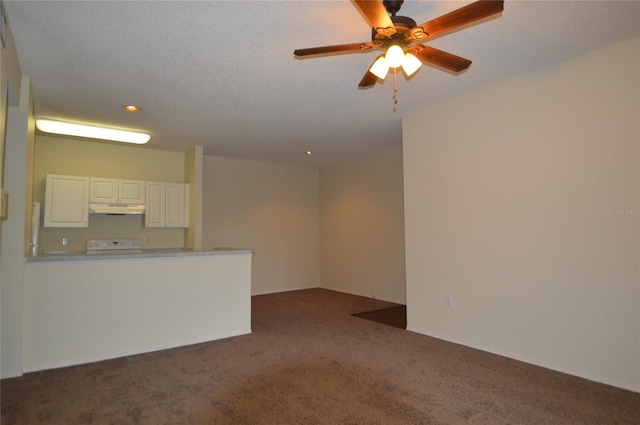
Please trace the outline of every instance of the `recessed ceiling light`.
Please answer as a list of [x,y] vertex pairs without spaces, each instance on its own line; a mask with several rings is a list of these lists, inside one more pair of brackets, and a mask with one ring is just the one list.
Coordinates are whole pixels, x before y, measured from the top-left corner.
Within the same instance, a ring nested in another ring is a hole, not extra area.
[[90,138],[138,144],[144,144],[148,142],[150,138],[148,134],[87,125],[42,119],[36,120],[36,126],[40,131],[48,133]]
[[306,152],[305,150],[305,155],[310,156],[314,155],[315,152],[308,150]]
[[123,106],[123,108],[125,111],[132,112],[139,112],[140,110],[140,108],[134,105],[125,105],[127,106]]

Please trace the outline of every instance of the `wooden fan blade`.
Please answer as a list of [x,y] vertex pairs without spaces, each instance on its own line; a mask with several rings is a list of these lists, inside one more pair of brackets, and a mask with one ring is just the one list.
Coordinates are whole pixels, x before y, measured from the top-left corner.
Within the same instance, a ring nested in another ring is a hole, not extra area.
[[469,60],[443,51],[427,46],[418,45],[410,49],[410,52],[421,60],[455,72],[460,72],[468,68],[472,62]]
[[369,25],[378,33],[384,36],[392,36],[396,31],[395,27],[389,16],[388,12],[383,4],[381,0],[352,0],[353,3],[364,16]]
[[373,43],[369,42],[363,43],[355,43],[349,44],[328,46],[295,50],[294,55],[299,57],[303,56],[323,54],[356,52],[359,51],[368,50],[374,47]]
[[[498,13],[503,11],[503,5],[504,1],[489,0],[487,1],[478,1],[432,20],[424,23],[413,29],[410,32],[415,34],[417,39],[431,37],[444,32],[449,31],[473,22]],[[418,33],[421,27],[426,36],[421,37]]]
[[377,56],[374,60],[363,77],[358,86],[360,88],[365,88],[373,86],[377,82],[378,78],[375,74],[373,74],[370,70],[373,65],[378,59],[378,58],[382,56]]
[[373,86],[377,82],[378,78],[377,76],[372,73],[371,73],[368,69],[366,73],[360,82],[358,86],[360,88],[365,88]]

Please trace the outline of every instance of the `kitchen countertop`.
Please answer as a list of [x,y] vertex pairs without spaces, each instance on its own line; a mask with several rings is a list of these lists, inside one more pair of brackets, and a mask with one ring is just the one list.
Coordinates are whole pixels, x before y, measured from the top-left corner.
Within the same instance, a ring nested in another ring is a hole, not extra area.
[[209,250],[194,251],[189,249],[173,248],[144,249],[139,253],[112,253],[88,254],[84,251],[51,251],[40,254],[37,256],[25,258],[27,263],[42,262],[90,260],[127,259],[160,258],[158,257],[184,257],[203,256],[222,255],[245,254],[253,254],[253,250],[249,249],[231,248],[223,247],[225,248],[216,248]]

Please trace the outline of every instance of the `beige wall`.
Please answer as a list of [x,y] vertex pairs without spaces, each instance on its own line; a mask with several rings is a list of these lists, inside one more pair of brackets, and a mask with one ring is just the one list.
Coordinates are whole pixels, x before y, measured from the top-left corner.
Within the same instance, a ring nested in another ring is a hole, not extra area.
[[6,154],[7,161],[4,168],[5,178],[5,188],[9,195],[8,216],[3,225],[2,240],[1,292],[2,304],[2,347],[1,374],[2,378],[18,376],[22,373],[22,345],[24,256],[30,250],[31,220],[31,212],[34,136],[34,124],[32,114],[33,101],[30,80],[24,76],[18,106],[10,106],[7,113]]
[[216,247],[234,247],[254,249],[252,266],[252,295],[315,287],[319,287],[318,216],[318,169],[204,155],[203,198],[203,249],[210,249]]
[[3,171],[5,150],[6,125],[8,106],[18,106],[22,81],[22,75],[15,44],[10,26],[10,22],[7,22],[5,45],[0,44],[0,182],[4,188],[4,182],[6,178]]
[[[408,319],[410,330],[476,347],[639,392],[640,386],[639,217],[639,193],[640,40],[636,38],[486,89],[418,113],[403,120]],[[446,296],[453,298],[453,307],[446,307]]]
[[[39,201],[44,207],[45,182],[46,174],[59,174],[155,181],[185,182],[185,154],[103,142],[94,142],[68,138],[37,135],[35,150],[34,201]],[[185,230],[176,228],[144,228],[142,216],[91,216],[88,228],[42,228],[39,252],[62,250],[83,250],[87,240],[101,238],[132,238],[146,240],[143,248],[182,247],[184,243]],[[69,240],[69,246],[61,246],[61,239],[66,236]]]
[[185,153],[185,182],[189,183],[189,189],[188,198],[190,202],[189,214],[188,218],[189,226],[185,231],[185,248],[196,250],[202,250],[202,206],[203,178],[203,146],[196,146]]
[[[21,271],[20,262],[16,267],[14,254],[23,248],[22,242],[24,231],[24,222],[22,228],[13,229],[5,238],[5,230],[10,226],[5,222],[0,224],[0,235],[3,247],[0,251],[0,267],[2,271],[0,278],[1,297],[0,320],[1,337],[0,360],[3,378],[10,369],[12,373],[20,366],[19,361],[21,347],[14,348],[12,344],[21,343],[21,336],[14,326],[20,326],[22,319],[22,306],[9,304],[13,301],[10,297],[15,294],[20,297],[16,302],[21,302],[21,282],[17,282],[15,278]],[[24,98],[29,99],[30,94],[21,93],[22,75],[9,22],[7,22],[5,44],[0,46],[0,186],[4,189],[13,177],[5,167],[12,159],[6,159],[5,155],[11,153],[12,148],[7,148],[5,141],[12,137],[10,133],[18,129],[15,127],[9,128],[8,120],[16,118],[14,114],[10,117],[9,106],[14,107],[22,106],[28,112],[29,105],[19,105],[19,101]],[[16,185],[12,181],[11,193],[6,189],[9,196],[8,206],[19,216],[14,218],[18,222],[25,219],[21,209],[30,193],[14,193],[14,187],[24,182],[25,175],[21,174],[22,178]],[[14,243],[12,252],[9,256],[5,256],[6,240],[10,240]],[[27,139],[22,139],[22,146],[25,150],[29,148]],[[23,135],[27,132],[27,128],[22,128]],[[16,204],[11,208],[11,201]],[[28,163],[23,165],[28,168]],[[16,166],[11,168],[16,171]]]
[[369,297],[373,297],[403,304],[406,302],[405,283],[403,186],[402,165],[402,149],[395,149],[389,151],[321,169],[320,174],[320,248],[322,287]]

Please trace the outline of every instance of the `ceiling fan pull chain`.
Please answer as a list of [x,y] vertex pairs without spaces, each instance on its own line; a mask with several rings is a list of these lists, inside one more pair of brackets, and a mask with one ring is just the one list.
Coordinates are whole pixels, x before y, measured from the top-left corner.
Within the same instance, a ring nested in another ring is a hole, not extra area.
[[393,97],[394,105],[393,112],[396,112],[396,106],[398,102],[397,97],[397,81],[396,77],[397,71],[395,68],[393,71],[393,80],[394,84]]

